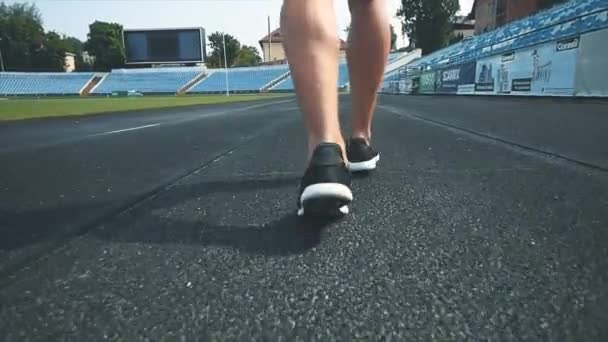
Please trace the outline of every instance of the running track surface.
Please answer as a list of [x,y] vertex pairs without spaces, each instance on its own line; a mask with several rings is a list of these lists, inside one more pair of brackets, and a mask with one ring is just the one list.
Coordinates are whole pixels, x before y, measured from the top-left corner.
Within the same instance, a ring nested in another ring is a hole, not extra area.
[[[294,217],[298,181],[304,166],[305,140],[301,119],[293,97],[265,102],[0,124],[0,341],[87,341],[108,340],[141,341],[254,340],[507,340],[608,341],[608,209],[608,103],[604,101],[502,98],[381,96],[373,140],[382,157],[378,172],[355,179],[352,215],[339,222],[305,222]],[[344,124],[348,131],[349,97],[340,98]]]

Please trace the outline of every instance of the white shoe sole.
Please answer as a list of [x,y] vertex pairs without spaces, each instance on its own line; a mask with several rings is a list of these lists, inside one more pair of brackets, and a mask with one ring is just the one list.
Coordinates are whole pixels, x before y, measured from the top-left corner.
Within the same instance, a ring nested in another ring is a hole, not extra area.
[[[350,209],[348,205],[345,205],[337,209],[340,215],[348,215],[350,211]],[[300,217],[301,217],[305,216],[305,212],[306,214],[304,207],[302,207],[298,209],[297,215]]]
[[335,214],[347,215],[349,212],[348,204],[353,201],[353,195],[351,189],[347,186],[337,183],[321,183],[311,185],[305,188],[300,198],[300,207],[298,210],[298,216],[303,216],[309,212],[312,214],[324,214],[331,215]]
[[348,167],[351,172],[358,172],[375,170],[380,159],[380,155],[377,155],[377,156],[370,160],[369,161],[353,163],[348,162]]

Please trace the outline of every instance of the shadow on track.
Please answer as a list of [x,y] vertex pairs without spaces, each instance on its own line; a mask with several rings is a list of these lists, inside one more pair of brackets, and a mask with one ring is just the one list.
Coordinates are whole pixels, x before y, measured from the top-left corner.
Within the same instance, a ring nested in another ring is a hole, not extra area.
[[[137,221],[132,220],[127,224],[107,225],[99,227],[106,222],[126,222],[115,219],[120,203],[131,201],[139,195],[134,194],[114,199],[110,202],[92,201],[88,203],[77,203],[17,213],[2,212],[6,226],[0,230],[3,236],[0,240],[0,250],[11,250],[42,242],[65,240],[89,231],[94,236],[107,241],[162,244],[180,243],[207,246],[229,246],[252,254],[271,255],[287,255],[304,253],[320,243],[322,231],[333,222],[317,220],[304,220],[292,215],[279,214],[266,224],[241,226],[216,224],[202,220],[187,220],[175,215],[156,216],[151,214],[154,210],[162,210],[177,206],[195,198],[204,198],[212,194],[235,194],[282,188],[291,193],[300,178],[296,177],[261,177],[244,179],[240,177],[231,177],[223,180],[175,186],[167,192],[160,194],[161,198],[143,202],[145,209],[135,208],[128,211],[137,214]],[[82,220],[84,229],[62,224],[62,220],[68,217],[93,215],[103,209],[113,210],[115,214],[105,215],[104,219]],[[222,218],[217,213],[213,213],[215,218]],[[53,226],[60,226],[53,229],[47,229]]]
[[[286,255],[303,254],[319,245],[323,231],[335,221],[316,219],[302,219],[293,214],[283,214],[268,223],[242,226],[227,224],[217,224],[206,220],[188,219],[178,215],[171,214],[153,215],[154,210],[161,210],[164,214],[169,209],[195,198],[204,198],[214,193],[224,193],[233,194],[281,188],[287,188],[290,192],[299,179],[291,176],[278,178],[230,179],[177,186],[172,188],[160,198],[144,204],[145,210],[135,209],[134,213],[137,217],[137,223],[129,219],[129,226],[124,224],[125,220],[119,220],[110,227],[101,227],[92,231],[91,235],[106,241],[151,244],[178,244],[231,247],[247,253],[259,255]],[[225,221],[217,213],[210,213],[217,218],[215,221]]]
[[181,244],[205,246],[231,247],[250,254],[273,256],[284,256],[301,254],[305,253],[319,245],[323,231],[331,222],[302,221],[294,215],[289,215],[265,224],[252,226],[218,225],[205,222],[192,222],[181,220],[159,220],[157,224],[150,226],[141,226],[126,232],[117,227],[110,230],[101,229],[93,231],[93,235],[100,239],[112,242],[154,244]]

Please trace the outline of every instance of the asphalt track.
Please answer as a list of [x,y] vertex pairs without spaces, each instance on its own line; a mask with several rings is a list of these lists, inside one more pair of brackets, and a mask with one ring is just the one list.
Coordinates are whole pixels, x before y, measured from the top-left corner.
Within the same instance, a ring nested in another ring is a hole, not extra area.
[[[379,171],[355,180],[353,214],[338,223],[300,221],[294,217],[297,183],[304,164],[304,133],[294,98],[252,103],[4,124],[0,125],[0,335],[2,341],[83,341],[112,340],[139,341],[254,340],[501,340],[608,341],[608,195],[608,105],[605,101],[496,98],[382,96],[375,124],[374,144],[383,153]],[[342,114],[350,112],[347,96],[341,99]]]

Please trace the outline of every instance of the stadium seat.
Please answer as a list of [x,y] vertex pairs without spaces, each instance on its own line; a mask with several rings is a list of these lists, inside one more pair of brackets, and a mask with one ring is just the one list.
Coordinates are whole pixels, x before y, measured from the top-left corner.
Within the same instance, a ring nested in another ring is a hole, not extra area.
[[282,82],[277,85],[276,87],[272,88],[272,90],[281,91],[291,91],[295,90],[295,86],[293,82],[293,80],[291,76],[290,76]]
[[114,70],[104,78],[100,84],[94,89],[93,94],[109,94],[120,91],[129,91],[133,90],[143,93],[176,93],[177,91],[203,72],[203,68],[187,67],[182,68],[143,69],[125,70]]
[[78,95],[94,75],[94,73],[31,73],[9,72],[0,73],[0,95],[38,95],[42,96],[47,95]]
[[[288,65],[280,65],[282,66],[260,67],[232,68],[228,70],[228,87],[231,92],[255,92],[259,91],[274,80],[289,72]],[[191,93],[220,92],[226,91],[226,71],[222,69],[210,70],[209,76],[189,91]]]
[[[338,88],[342,88],[346,86],[350,81],[348,67],[344,59],[339,66],[339,74],[338,85],[337,83]],[[290,76],[276,86],[271,89],[274,91],[287,91],[296,90],[294,85],[293,80]]]
[[405,54],[400,52],[395,52],[397,53],[391,53],[389,54],[388,63],[389,64],[402,57],[407,54]]
[[480,58],[503,53],[583,33],[608,27],[608,0],[577,0],[567,2],[562,5],[544,11],[537,14],[509,24],[487,33],[476,36],[471,39],[457,43],[428,55],[411,64],[414,65],[433,68],[462,63]]

